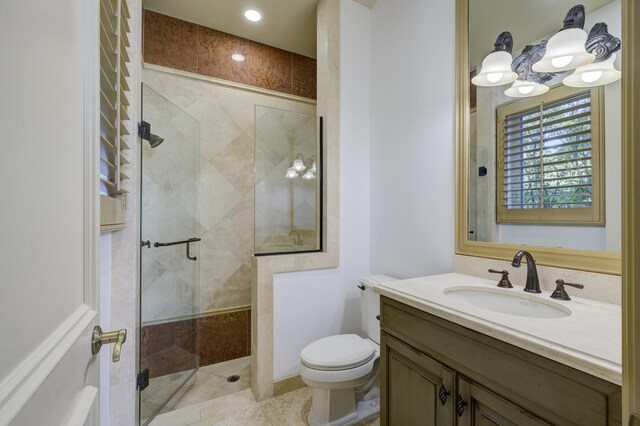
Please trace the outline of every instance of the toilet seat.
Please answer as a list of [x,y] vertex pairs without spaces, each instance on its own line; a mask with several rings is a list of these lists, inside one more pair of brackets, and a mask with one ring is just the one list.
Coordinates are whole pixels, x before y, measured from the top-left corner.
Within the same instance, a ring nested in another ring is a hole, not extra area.
[[318,340],[306,346],[301,352],[301,361],[302,365],[313,370],[328,371],[339,371],[355,369],[368,363],[374,359],[376,352],[373,346],[366,340],[355,334],[345,334],[326,337]]

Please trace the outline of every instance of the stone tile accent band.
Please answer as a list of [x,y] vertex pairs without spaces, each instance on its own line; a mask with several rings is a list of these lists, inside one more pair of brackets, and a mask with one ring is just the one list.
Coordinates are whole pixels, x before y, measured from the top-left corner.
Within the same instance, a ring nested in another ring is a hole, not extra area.
[[[250,309],[244,309],[234,312],[208,315],[194,319],[181,320],[158,324],[143,326],[141,336],[141,365],[150,369],[150,378],[163,376],[195,368],[198,361],[196,352],[199,356],[199,367],[218,363],[250,355]],[[199,333],[193,333],[193,327],[199,327]],[[195,336],[200,336],[197,346]]]
[[[316,99],[317,93],[316,59],[307,57],[226,33],[151,11],[144,10],[144,33],[143,54],[145,62],[271,90],[308,98]],[[234,61],[231,54],[242,54],[244,61]]]

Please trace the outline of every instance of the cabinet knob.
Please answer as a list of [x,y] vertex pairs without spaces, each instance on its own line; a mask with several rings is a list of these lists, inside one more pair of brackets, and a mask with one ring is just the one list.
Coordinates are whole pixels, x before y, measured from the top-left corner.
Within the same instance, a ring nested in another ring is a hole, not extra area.
[[438,394],[440,401],[443,406],[446,404],[448,397],[450,394],[449,390],[448,392],[444,385],[442,385],[439,390]]
[[461,395],[458,395],[456,401],[456,411],[459,418],[463,415],[467,402],[465,402]]

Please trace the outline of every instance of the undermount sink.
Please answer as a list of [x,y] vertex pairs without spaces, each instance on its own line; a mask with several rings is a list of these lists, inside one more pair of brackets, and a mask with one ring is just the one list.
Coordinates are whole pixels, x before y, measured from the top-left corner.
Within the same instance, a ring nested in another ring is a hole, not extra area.
[[453,299],[481,309],[504,314],[526,317],[545,319],[568,317],[572,311],[566,307],[552,301],[541,299],[535,296],[524,293],[519,290],[503,290],[495,288],[488,288],[465,286],[460,287],[453,287],[443,290],[444,294]]

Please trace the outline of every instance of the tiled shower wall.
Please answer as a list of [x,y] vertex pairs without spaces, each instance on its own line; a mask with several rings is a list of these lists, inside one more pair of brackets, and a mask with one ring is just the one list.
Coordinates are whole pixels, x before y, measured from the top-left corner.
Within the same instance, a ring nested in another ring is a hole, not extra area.
[[[254,251],[254,134],[255,106],[259,105],[312,115],[316,114],[316,102],[297,100],[224,85],[147,67],[143,72],[143,81],[149,86],[200,122],[200,211],[199,226],[201,239],[199,258],[200,270],[199,287],[200,299],[199,310],[203,315],[197,320],[171,320],[158,312],[148,312],[148,318],[155,319],[155,324],[144,328],[142,332],[142,353],[157,342],[169,346],[183,346],[188,352],[193,342],[182,341],[180,336],[189,335],[188,329],[198,324],[200,328],[200,361],[202,365],[249,355],[249,307],[251,303],[251,285],[256,276],[251,264]],[[156,371],[153,376],[171,373],[171,359],[148,360]]]
[[[209,28],[147,10],[144,14],[144,33],[143,54],[145,62],[262,88],[309,98],[316,99],[316,60],[311,58],[266,45]],[[242,63],[231,60],[232,53],[240,53],[246,58]]]

